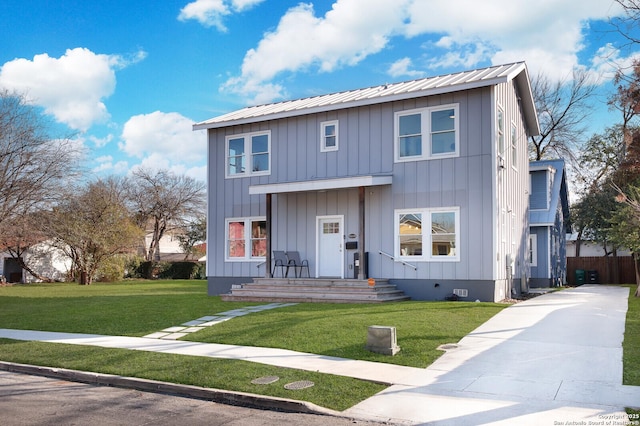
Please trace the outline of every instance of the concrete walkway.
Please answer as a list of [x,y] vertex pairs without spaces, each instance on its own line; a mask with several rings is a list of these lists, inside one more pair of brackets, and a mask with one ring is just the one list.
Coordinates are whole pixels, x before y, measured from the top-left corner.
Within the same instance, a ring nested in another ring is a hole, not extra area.
[[457,343],[457,348],[450,350],[429,367],[424,369],[314,355],[286,350],[130,337],[122,337],[0,329],[0,337],[22,340],[35,340],[53,342],[246,360],[265,364],[340,375],[388,383],[393,386],[342,413],[357,418],[403,424],[504,424],[567,425],[602,421],[604,425],[626,424],[625,406],[640,407],[640,387],[622,386],[622,344],[627,306],[628,288],[589,285],[573,289],[543,295],[505,309]]

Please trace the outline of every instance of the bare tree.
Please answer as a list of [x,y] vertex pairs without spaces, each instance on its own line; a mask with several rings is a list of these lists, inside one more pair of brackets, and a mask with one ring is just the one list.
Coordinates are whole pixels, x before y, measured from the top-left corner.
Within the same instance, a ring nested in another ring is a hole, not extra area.
[[45,226],[46,230],[57,242],[60,249],[64,250],[73,261],[74,267],[79,276],[79,283],[87,285],[91,283],[97,270],[106,260],[115,256],[135,250],[141,234],[130,213],[112,181],[103,181],[99,180],[78,191],[56,206],[48,216]]
[[151,233],[151,238],[148,248],[145,242],[145,260],[150,261],[157,260],[159,255],[159,242],[167,230],[183,226],[191,220],[203,215],[205,204],[205,183],[183,175],[176,175],[166,170],[154,171],[140,168],[134,171],[128,182],[128,197],[130,208],[135,214],[138,225]]
[[640,43],[640,0],[615,0],[624,10],[625,15],[621,17],[612,19],[611,22],[616,29],[625,39],[628,46]]
[[6,222],[33,211],[47,207],[59,199],[61,189],[67,187],[69,181],[79,173],[80,150],[67,140],[54,139],[50,135],[48,123],[35,108],[27,104],[24,96],[0,89],[0,227]]
[[536,161],[548,158],[564,158],[571,162],[576,160],[578,150],[583,140],[590,109],[591,98],[596,88],[585,70],[575,70],[570,81],[565,80],[554,82],[541,73],[533,80],[532,89],[540,123],[540,135],[530,138],[529,151],[530,160]]
[[53,279],[42,274],[30,265],[27,259],[31,249],[36,245],[46,240],[45,234],[41,231],[37,214],[25,214],[27,215],[17,216],[11,219],[4,221],[4,226],[0,226],[0,252],[6,252],[19,264],[21,268],[38,280],[44,282],[52,282]]

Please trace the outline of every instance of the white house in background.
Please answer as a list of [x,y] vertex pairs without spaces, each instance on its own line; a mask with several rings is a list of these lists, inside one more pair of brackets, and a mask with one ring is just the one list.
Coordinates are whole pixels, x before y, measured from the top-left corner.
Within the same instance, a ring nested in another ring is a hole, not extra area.
[[[193,128],[208,130],[208,224],[207,271],[209,295],[226,294],[233,284],[251,283],[254,277],[269,277],[272,273],[272,251],[298,251],[309,263],[310,275],[315,278],[345,279],[370,277],[387,280],[415,300],[442,299],[456,290],[466,300],[497,301],[526,289],[528,269],[529,199],[528,137],[540,132],[527,69],[525,63],[515,63],[458,73],[246,108],[198,123]],[[356,269],[356,257],[363,260]]]
[[[582,240],[580,244],[580,257],[601,257],[606,255],[605,251],[601,244],[586,240]],[[577,233],[572,233],[566,235],[567,241],[567,257],[576,257]],[[626,249],[620,249],[616,252],[618,256],[631,256],[631,252]],[[611,253],[611,248],[608,248],[608,253]]]
[[[65,255],[63,251],[55,247],[44,241],[29,248],[24,255],[25,263],[34,271],[42,276],[59,281],[65,280],[69,272],[72,265],[71,259]],[[7,282],[16,283],[24,283],[37,282],[36,278],[26,271],[22,269],[19,262],[6,252],[0,253],[0,274]]]

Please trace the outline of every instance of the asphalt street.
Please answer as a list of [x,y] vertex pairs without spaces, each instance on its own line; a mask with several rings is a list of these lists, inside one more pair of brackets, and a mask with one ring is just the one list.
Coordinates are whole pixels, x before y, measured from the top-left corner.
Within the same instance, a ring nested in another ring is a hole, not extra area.
[[37,376],[0,371],[0,422],[3,426],[88,425],[114,426],[119,425],[135,426],[142,425],[190,426],[195,425],[224,426],[283,425],[332,425],[341,426],[352,425],[373,426],[377,423],[327,416],[269,411],[221,404],[203,400],[125,389],[72,382]]

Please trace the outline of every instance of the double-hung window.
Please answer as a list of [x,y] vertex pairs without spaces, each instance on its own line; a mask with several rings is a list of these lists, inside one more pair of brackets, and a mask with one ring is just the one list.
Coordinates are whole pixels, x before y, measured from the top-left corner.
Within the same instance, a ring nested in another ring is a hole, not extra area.
[[225,237],[226,244],[225,257],[227,261],[260,260],[264,260],[266,256],[266,219],[262,217],[254,218],[241,218],[227,219],[226,224],[226,233]]
[[395,117],[395,161],[410,161],[454,157],[459,155],[458,104],[396,112]]
[[255,175],[264,175],[270,173],[270,131],[227,136],[226,141],[226,177],[239,177]]
[[332,121],[321,122],[321,139],[320,144],[321,152],[335,151],[338,150],[338,120]]
[[423,209],[410,209],[396,210],[395,219],[395,225],[396,245],[395,250],[396,256],[407,260],[426,261],[459,261],[459,208],[453,207],[451,208]]

